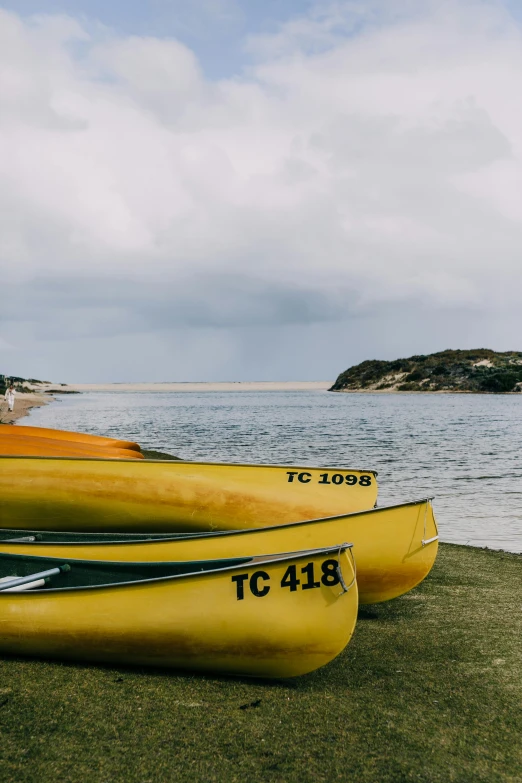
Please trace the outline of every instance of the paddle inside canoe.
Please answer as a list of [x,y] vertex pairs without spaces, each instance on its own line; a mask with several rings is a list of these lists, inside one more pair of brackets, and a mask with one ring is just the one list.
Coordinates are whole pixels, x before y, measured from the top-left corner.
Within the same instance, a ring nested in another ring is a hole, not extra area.
[[[235,567],[252,563],[257,559],[250,557],[165,563],[151,562],[130,563],[75,560],[70,564],[61,562],[55,558],[50,558],[0,553],[0,579],[9,576],[13,578],[37,578],[50,577],[44,589],[85,588],[89,587],[112,586],[150,580],[171,578]],[[7,588],[15,585],[8,582],[0,583],[0,593]]]

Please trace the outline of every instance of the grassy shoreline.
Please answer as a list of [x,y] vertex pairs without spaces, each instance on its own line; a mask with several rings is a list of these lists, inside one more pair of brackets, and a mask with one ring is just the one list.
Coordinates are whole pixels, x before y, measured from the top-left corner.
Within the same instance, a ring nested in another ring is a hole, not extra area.
[[305,783],[315,781],[521,781],[522,753],[519,742],[522,731],[522,671],[521,648],[522,556],[443,543],[435,567],[423,584],[407,595],[388,603],[362,608],[353,640],[341,656],[323,670],[295,680],[276,682],[180,675],[164,671],[89,666],[13,659],[0,661],[0,756],[5,779],[20,781],[44,780],[143,783],[161,781],[265,781]]

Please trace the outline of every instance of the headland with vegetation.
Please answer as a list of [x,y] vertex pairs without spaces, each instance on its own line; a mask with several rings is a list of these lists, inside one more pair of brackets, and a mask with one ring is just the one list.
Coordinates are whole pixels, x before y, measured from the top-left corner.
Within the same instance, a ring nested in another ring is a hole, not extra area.
[[419,355],[388,361],[368,360],[349,368],[340,374],[329,390],[339,392],[367,391],[386,392],[454,392],[481,393],[509,393],[522,391],[522,352],[511,351],[502,353],[487,349],[476,349],[472,350],[446,350],[428,355]]

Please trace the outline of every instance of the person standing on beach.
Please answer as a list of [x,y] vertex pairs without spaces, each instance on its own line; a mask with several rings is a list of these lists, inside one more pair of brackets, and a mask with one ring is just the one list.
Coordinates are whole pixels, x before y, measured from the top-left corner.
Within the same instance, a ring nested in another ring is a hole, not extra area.
[[16,393],[12,382],[6,390],[4,397],[7,401],[8,405],[8,412],[12,412],[14,408],[15,396]]

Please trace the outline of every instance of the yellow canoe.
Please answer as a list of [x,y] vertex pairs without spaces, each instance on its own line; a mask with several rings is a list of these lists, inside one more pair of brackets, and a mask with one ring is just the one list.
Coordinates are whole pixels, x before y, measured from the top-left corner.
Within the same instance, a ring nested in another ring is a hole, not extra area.
[[140,446],[135,442],[77,432],[30,426],[0,425],[0,436],[23,435],[27,437],[42,438],[72,442],[83,443],[98,447],[122,448],[140,451]]
[[247,555],[255,556],[270,552],[293,551],[304,548],[318,548],[328,541],[345,540],[353,543],[359,591],[360,604],[383,602],[406,593],[422,581],[432,568],[438,549],[438,533],[431,503],[428,499],[346,515],[258,529],[189,535],[175,537],[131,534],[125,535],[52,532],[0,531],[0,550],[4,552],[60,558],[100,561],[183,561]]
[[11,456],[72,457],[79,457],[113,459],[144,459],[141,452],[131,449],[118,448],[106,446],[96,446],[86,443],[39,437],[37,438],[17,434],[0,437],[0,455]]
[[95,563],[80,560],[68,564],[61,560],[0,554],[0,653],[26,656],[169,667],[186,670],[261,677],[291,677],[308,673],[328,663],[345,648],[353,632],[357,614],[357,588],[348,545],[255,558],[177,563]]
[[345,468],[327,468],[172,461],[10,457],[0,456],[0,527],[12,528],[116,532],[190,532],[259,527],[372,508],[377,499],[377,483],[374,471],[349,470]]

